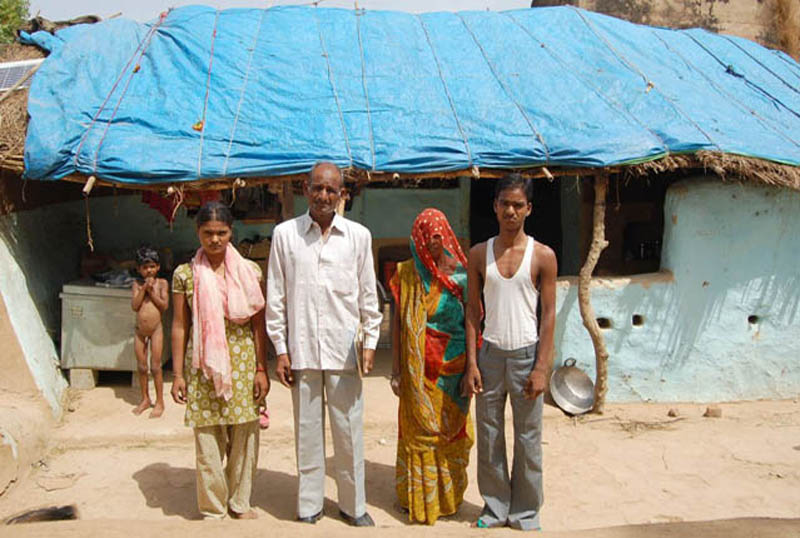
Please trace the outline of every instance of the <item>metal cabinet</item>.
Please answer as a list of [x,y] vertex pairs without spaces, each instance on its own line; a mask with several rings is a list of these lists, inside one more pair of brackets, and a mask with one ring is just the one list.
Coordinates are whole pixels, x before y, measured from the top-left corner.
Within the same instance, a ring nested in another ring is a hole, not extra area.
[[[136,359],[134,349],[135,312],[131,309],[131,289],[106,288],[94,285],[93,281],[81,280],[64,285],[60,296],[62,302],[61,349],[61,367],[67,369],[114,370],[136,371]],[[171,309],[162,316],[164,335],[162,363],[168,359],[170,350],[170,333]]]

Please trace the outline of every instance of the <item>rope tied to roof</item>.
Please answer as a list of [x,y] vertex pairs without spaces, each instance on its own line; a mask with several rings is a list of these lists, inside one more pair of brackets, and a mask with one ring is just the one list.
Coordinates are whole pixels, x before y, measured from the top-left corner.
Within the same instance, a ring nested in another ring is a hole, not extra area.
[[[129,68],[138,54],[139,59],[136,63],[137,68],[138,67],[152,39],[152,37],[168,16],[169,10],[161,13],[158,20],[149,30],[145,37],[139,44],[119,74],[102,104],[87,127],[83,135],[75,152],[73,162],[76,167],[78,166],[78,160],[83,146],[87,139],[90,132],[104,110],[110,99],[116,90],[125,73]],[[134,74],[138,73],[139,69],[133,69],[131,72],[109,120],[106,122],[106,126],[97,147],[93,161],[93,171],[97,172],[97,165],[100,149],[105,139],[111,124],[116,115]]]
[[[350,165],[350,169],[353,169],[354,165],[350,143],[337,90],[333,71],[329,56],[316,9],[314,9],[314,18],[318,31],[322,52],[326,62],[328,78],[336,105],[342,131],[345,147]],[[373,152],[373,168],[374,166],[374,150]],[[317,7],[315,2],[315,8]]]
[[197,173],[198,178],[202,176],[202,161],[205,129],[210,90],[210,85],[214,54],[214,47],[217,35],[217,30],[220,12],[218,8],[215,13],[215,17],[211,40],[209,59],[209,63],[206,82],[203,110],[201,119],[196,126],[199,124],[199,129],[196,128],[200,133]]
[[[733,64],[727,64],[707,47],[691,34],[687,34],[689,38],[701,48],[705,52],[713,58],[725,68],[726,73],[741,79],[750,87],[756,91],[769,99],[774,103],[785,109],[796,117],[800,118],[800,114],[790,107],[777,97],[749,79],[744,74],[737,70]],[[768,68],[759,62],[759,64],[767,70],[772,73]],[[798,93],[800,92],[790,86],[791,89]],[[786,83],[782,78],[778,77],[780,81]]]
[[464,144],[468,159],[468,164],[470,168],[474,165],[471,151],[466,134],[456,110],[455,104],[445,79],[439,59],[432,42],[427,28],[422,18],[418,15],[416,15],[427,41],[436,64],[438,74],[445,92],[459,132]]
[[[535,37],[532,32],[521,23],[519,21],[513,13],[502,13],[512,19],[515,24],[520,27],[529,38],[543,49],[568,72],[572,73],[604,101],[611,106],[615,108],[624,116],[631,120],[650,133],[661,144],[666,154],[670,154],[671,150],[661,136],[631,113],[621,104],[614,99],[581,74],[579,69],[566,61],[550,47],[540,40]],[[646,94],[653,87],[648,83]],[[549,169],[544,175],[549,175]],[[545,166],[544,170],[548,170]]]
[[646,93],[649,93],[649,89],[655,89],[664,101],[668,103],[679,115],[683,117],[698,131],[707,139],[709,143],[722,152],[722,148],[711,137],[707,132],[703,129],[671,99],[664,94],[653,82],[652,86],[650,79],[638,66],[623,55],[608,41],[588,18],[577,8],[569,6],[580,17],[583,22],[595,36],[599,38],[604,44],[620,62],[643,78],[646,83]]
[[[771,130],[784,139],[796,146],[800,146],[800,144],[782,131],[782,130],[773,126],[771,122],[761,116],[752,108],[743,103],[732,94],[713,81],[713,79],[706,75],[702,69],[698,69],[692,62],[678,51],[672,47],[660,36],[654,32],[655,37],[672,53],[681,59],[686,64],[694,69],[713,87],[733,103],[737,105],[740,109],[756,118],[764,127]],[[714,58],[721,63],[721,59]]]
[[754,56],[728,35],[720,34],[720,36],[732,44],[760,66],[781,82],[793,92],[800,94],[800,89],[794,86],[787,81],[776,72],[760,60]]
[[275,2],[271,1],[269,6],[263,10],[256,29],[251,47],[247,65],[233,123],[224,160],[222,175],[224,178],[227,174],[229,160],[235,134],[237,128],[243,102],[249,79],[253,59],[263,22],[266,14]]
[[173,197],[174,206],[169,220],[170,230],[171,232],[173,229],[173,224],[178,210],[183,203],[185,198],[184,191],[184,185],[179,186],[170,186],[167,190],[167,194]]
[[90,193],[96,181],[96,177],[92,174],[87,180],[82,190],[85,203],[86,228],[87,238],[87,245],[89,246],[90,252],[94,252],[94,245],[91,227],[91,222],[89,200]]
[[538,130],[522,106],[513,96],[508,88],[499,75],[494,65],[490,60],[484,48],[460,12],[454,14],[459,18],[481,53],[485,61],[489,67],[496,81],[498,82],[505,93],[516,107],[528,125],[534,135],[542,145],[545,153],[545,163],[550,164],[550,150],[542,135]]
[[362,81],[362,85],[364,93],[370,141],[370,147],[372,162],[371,170],[375,171],[376,158],[375,153],[374,134],[372,121],[367,83],[365,59],[361,28],[361,18],[367,10],[359,9],[356,2],[354,13],[356,17],[356,25],[361,63]]

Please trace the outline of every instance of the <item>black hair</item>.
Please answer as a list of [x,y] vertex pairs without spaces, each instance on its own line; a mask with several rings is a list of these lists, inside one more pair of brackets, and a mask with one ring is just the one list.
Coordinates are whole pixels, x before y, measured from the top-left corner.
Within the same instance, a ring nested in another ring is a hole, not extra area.
[[158,252],[155,248],[149,245],[142,245],[136,250],[135,255],[135,259],[137,266],[141,266],[148,262],[152,262],[160,265],[160,260]]
[[508,189],[521,189],[525,195],[528,203],[532,203],[533,199],[533,184],[532,179],[523,176],[517,173],[513,173],[498,180],[495,186],[494,199],[496,201],[499,197],[501,192]]
[[218,201],[210,201],[203,205],[198,212],[195,218],[197,227],[199,227],[208,222],[213,221],[223,222],[231,228],[233,224],[233,216],[229,207],[226,205]]

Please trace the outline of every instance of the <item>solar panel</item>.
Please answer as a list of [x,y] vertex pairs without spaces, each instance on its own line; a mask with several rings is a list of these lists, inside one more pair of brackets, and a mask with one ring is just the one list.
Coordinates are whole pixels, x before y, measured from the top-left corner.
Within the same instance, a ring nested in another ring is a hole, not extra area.
[[[0,92],[11,88],[31,70],[42,62],[44,58],[28,60],[0,63]],[[19,87],[24,88],[29,87],[30,83],[30,78]]]

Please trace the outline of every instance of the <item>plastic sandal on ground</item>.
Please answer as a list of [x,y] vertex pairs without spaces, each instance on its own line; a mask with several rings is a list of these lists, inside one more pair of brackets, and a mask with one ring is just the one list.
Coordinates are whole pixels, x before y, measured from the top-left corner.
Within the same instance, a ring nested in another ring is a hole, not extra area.
[[270,424],[270,417],[268,409],[265,407],[259,409],[259,425],[261,429],[268,429]]

